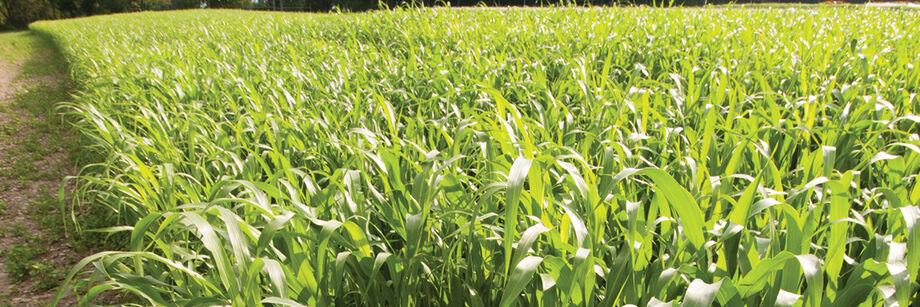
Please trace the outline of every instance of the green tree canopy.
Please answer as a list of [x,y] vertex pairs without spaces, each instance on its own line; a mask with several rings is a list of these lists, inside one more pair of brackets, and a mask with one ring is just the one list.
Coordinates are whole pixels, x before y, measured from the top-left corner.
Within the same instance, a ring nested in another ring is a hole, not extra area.
[[0,0],[0,20],[3,20],[5,24],[15,27],[23,27],[36,20],[43,19],[61,18],[60,13],[52,4],[50,0]]
[[207,6],[211,8],[243,8],[247,6],[248,0],[207,0]]
[[[86,16],[90,15],[148,10],[181,9],[201,7],[205,0],[0,0],[0,26],[22,28],[37,20]],[[213,7],[243,8],[248,0],[220,0],[216,1],[208,1],[208,6]]]

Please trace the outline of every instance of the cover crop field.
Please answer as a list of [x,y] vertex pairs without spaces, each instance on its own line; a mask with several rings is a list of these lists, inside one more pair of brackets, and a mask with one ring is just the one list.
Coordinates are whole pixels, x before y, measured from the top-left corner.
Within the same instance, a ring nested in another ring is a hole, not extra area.
[[53,39],[68,61],[79,94],[59,109],[73,118],[87,148],[100,158],[80,171],[73,212],[100,205],[115,211],[118,224],[102,230],[123,238],[123,250],[99,253],[80,262],[67,281],[86,302],[104,291],[129,291],[128,299],[143,305],[375,305],[398,306],[618,305],[749,306],[917,305],[920,262],[920,97],[920,11],[864,8],[750,9],[704,8],[407,9],[359,14],[288,14],[201,10],[107,16],[33,24],[31,29]]

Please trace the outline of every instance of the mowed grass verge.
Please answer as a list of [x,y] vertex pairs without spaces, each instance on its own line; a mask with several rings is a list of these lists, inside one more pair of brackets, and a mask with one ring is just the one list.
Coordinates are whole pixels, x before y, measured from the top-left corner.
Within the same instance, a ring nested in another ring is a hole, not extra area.
[[651,8],[563,9],[412,9],[353,14],[285,14],[232,11],[189,11],[119,15],[32,24],[32,30],[54,39],[69,62],[80,95],[60,109],[70,115],[98,162],[85,165],[78,176],[74,210],[97,205],[112,210],[114,227],[102,229],[123,240],[122,249],[85,258],[67,280],[85,301],[104,291],[127,291],[142,305],[353,305],[586,306],[684,304],[688,306],[800,306],[917,304],[920,263],[920,115],[920,12],[910,10],[820,7],[815,9]]

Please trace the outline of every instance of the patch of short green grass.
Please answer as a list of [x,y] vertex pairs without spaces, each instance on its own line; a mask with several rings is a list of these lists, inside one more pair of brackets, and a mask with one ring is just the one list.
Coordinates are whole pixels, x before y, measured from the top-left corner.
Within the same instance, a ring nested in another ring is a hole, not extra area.
[[27,59],[36,50],[39,45],[43,43],[34,39],[34,34],[28,31],[17,31],[15,32],[10,32],[0,33],[0,58],[7,61],[18,62]]
[[64,278],[65,270],[57,267],[50,263],[36,260],[39,256],[48,252],[39,244],[25,244],[19,243],[0,254],[4,259],[4,265],[3,269],[9,274],[11,280],[15,282],[22,282],[28,278],[36,281],[36,289],[47,290],[58,287]]

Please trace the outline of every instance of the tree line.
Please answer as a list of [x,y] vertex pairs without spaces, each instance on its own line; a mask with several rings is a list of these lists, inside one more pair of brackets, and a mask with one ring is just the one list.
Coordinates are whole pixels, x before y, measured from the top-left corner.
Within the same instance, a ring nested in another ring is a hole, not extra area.
[[[762,2],[775,0],[672,0],[619,0],[0,0],[0,28],[23,28],[33,21],[40,20],[78,17],[103,14],[152,10],[186,9],[193,8],[236,8],[266,10],[297,11],[307,11],[318,12],[334,10],[356,11],[404,5],[408,2],[428,6],[444,5],[449,2],[451,6],[474,6],[478,5],[497,6],[537,6],[564,3],[602,5],[620,4],[669,5],[689,5]],[[792,2],[815,3],[823,0],[781,0],[777,2]]]
[[87,16],[101,14],[154,10],[198,8],[203,6],[216,7],[236,7],[243,8],[248,0],[209,0],[205,1],[199,0],[0,0],[0,27],[9,28],[23,28],[33,21]]

